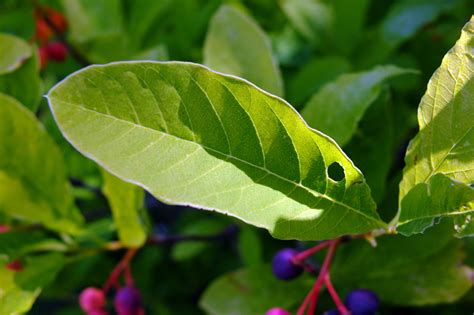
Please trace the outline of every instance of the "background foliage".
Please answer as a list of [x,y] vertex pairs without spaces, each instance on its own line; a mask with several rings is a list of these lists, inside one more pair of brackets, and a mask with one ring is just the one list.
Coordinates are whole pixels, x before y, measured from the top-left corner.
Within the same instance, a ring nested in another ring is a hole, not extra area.
[[[310,242],[274,240],[267,231],[252,227],[234,218],[188,207],[165,205],[140,188],[110,174],[126,176],[127,169],[105,163],[118,158],[112,149],[99,159],[93,149],[104,145],[97,138],[87,139],[87,131],[77,129],[64,100],[77,102],[78,92],[71,82],[90,79],[97,68],[88,68],[54,89],[48,96],[62,130],[83,154],[103,162],[104,169],[72,148],[59,129],[43,96],[60,80],[89,64],[126,60],[187,61],[201,63],[217,71],[243,77],[259,87],[288,101],[310,125],[333,138],[334,142],[319,134],[319,141],[327,141],[331,150],[320,154],[336,156],[347,172],[330,168],[326,178],[335,179],[333,193],[351,191],[345,183],[358,183],[362,172],[366,180],[357,191],[374,222],[369,224],[356,215],[350,220],[355,226],[303,231],[288,224],[278,231],[274,217],[256,218],[242,215],[243,206],[230,213],[267,229],[280,238],[315,240],[381,227],[394,218],[400,218],[402,235],[379,237],[377,249],[360,239],[341,246],[332,268],[333,281],[342,294],[358,286],[376,290],[383,302],[380,314],[471,314],[474,306],[471,277],[474,264],[474,241],[455,237],[473,235],[468,212],[473,209],[472,170],[473,105],[472,56],[474,27],[471,22],[460,35],[474,8],[473,0],[332,0],[231,0],[104,0],[56,0],[32,1],[2,0],[0,8],[0,222],[16,228],[0,235],[0,264],[21,258],[25,270],[19,273],[0,267],[0,315],[26,311],[32,314],[81,314],[77,301],[78,292],[87,285],[100,286],[123,253],[116,248],[142,246],[149,235],[159,239],[177,235],[214,236],[210,242],[164,242],[157,246],[144,246],[133,261],[133,273],[143,297],[147,314],[261,314],[273,305],[295,309],[311,285],[310,276],[289,284],[274,279],[268,264],[275,250],[283,246],[307,247]],[[41,3],[64,13],[69,26],[64,38],[74,49],[63,62],[48,61],[41,69],[37,48],[45,43],[36,40],[35,7]],[[169,193],[177,194],[169,200],[179,201],[181,191],[171,188],[191,181],[202,164],[169,175],[168,182],[148,187],[149,173],[134,179],[165,200]],[[188,64],[169,64],[167,80],[179,80],[186,66],[204,87],[210,75],[234,90],[243,83]],[[288,126],[303,126],[298,116],[281,101],[255,89],[255,97],[284,112]],[[292,176],[278,161],[293,159],[282,140],[276,151],[268,155],[279,175]],[[225,199],[200,200],[204,185],[196,185],[196,203],[207,208],[218,208]],[[133,141],[125,141],[116,149],[138,151],[146,135],[137,133]],[[114,75],[113,66],[106,69],[111,90],[116,87],[112,81],[125,79],[128,87],[139,83]],[[437,120],[429,120],[437,108],[456,107],[459,111],[437,113]],[[101,98],[92,87],[81,92],[88,100]],[[116,69],[139,73],[134,64],[122,64]],[[252,104],[241,94],[237,105],[248,110]],[[403,171],[406,147],[415,138],[408,150],[405,175]],[[269,181],[268,186],[286,189],[283,184]],[[342,149],[360,170],[354,168],[335,143]],[[250,198],[252,210],[258,208],[257,198]],[[303,142],[294,150],[302,152],[309,142]],[[284,201],[288,203],[308,198],[299,196]],[[326,295],[321,302],[330,308],[330,299]],[[310,137],[310,131],[301,127],[300,134]],[[418,134],[419,127],[436,126],[433,133],[426,127]],[[457,48],[445,55],[461,36]],[[270,115],[252,115],[254,121]],[[185,126],[176,126],[176,131],[185,133]],[[452,77],[456,75],[467,80],[462,83]],[[462,93],[451,95],[462,84]],[[456,125],[447,136],[447,126]],[[234,179],[241,174],[231,170]],[[160,71],[166,66],[154,64]],[[208,85],[208,93],[217,87]],[[280,132],[273,139],[283,139]],[[120,92],[109,96],[119,98]]]

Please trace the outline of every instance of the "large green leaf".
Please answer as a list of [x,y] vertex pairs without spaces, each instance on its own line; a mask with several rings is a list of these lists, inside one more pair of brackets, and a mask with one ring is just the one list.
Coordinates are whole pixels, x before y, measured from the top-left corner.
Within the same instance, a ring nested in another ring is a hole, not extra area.
[[206,290],[202,296],[200,302],[201,307],[208,315],[260,315],[265,313],[269,309],[275,307],[289,308],[304,297],[304,293],[310,286],[304,279],[288,282],[279,280],[271,273],[271,266],[267,265],[261,265],[223,275],[212,283]]
[[339,145],[343,146],[351,139],[357,128],[358,123],[366,110],[377,98],[385,81],[396,76],[414,72],[411,70],[406,70],[390,65],[385,66],[378,66],[369,71],[342,75],[333,82],[326,85],[311,98],[302,111],[303,116],[309,125],[327,134],[336,140]]
[[40,102],[42,90],[39,65],[39,58],[37,53],[35,52],[31,57],[26,60],[19,68],[12,72],[0,76],[0,93],[11,95],[32,111],[36,111],[37,108]]
[[[40,256],[28,257],[24,262],[24,270],[20,272],[11,271],[0,265],[0,314],[7,315],[23,314],[28,312],[32,306],[35,300],[40,293],[43,287],[53,281],[57,274],[62,268],[64,264],[64,259],[62,255],[58,254],[49,254]],[[6,263],[0,259],[1,264]]]
[[0,33],[0,75],[11,72],[15,70],[20,67],[22,63],[32,55],[32,51],[30,47],[27,42],[22,39],[12,35]]
[[13,98],[0,93],[0,211],[14,217],[31,222],[39,222],[52,229],[67,232],[75,232],[82,221],[82,217],[74,207],[66,175],[63,158],[58,148],[37,120],[34,115]]
[[135,185],[123,181],[105,170],[102,171],[104,181],[103,192],[107,198],[111,209],[118,232],[121,243],[129,247],[139,247],[143,245],[146,240],[147,234],[144,223],[140,215],[139,210],[143,207],[144,195],[143,189]]
[[464,256],[460,241],[452,239],[451,225],[445,222],[427,233],[414,236],[408,238],[400,235],[396,236],[385,236],[377,239],[377,247],[373,248],[367,242],[355,241],[343,246],[339,249],[331,269],[332,277],[337,286],[347,291],[358,287],[369,288],[375,291],[383,301],[393,304],[404,305],[421,305],[447,303],[453,302],[463,296],[472,286],[470,268],[461,264]]
[[250,81],[265,90],[276,95],[282,96],[283,92],[283,83],[280,71],[272,55],[271,44],[268,38],[264,32],[252,18],[240,10],[224,4],[216,13],[210,21],[209,28],[204,47],[204,63],[214,70],[242,77]]
[[[461,37],[453,48],[445,56],[440,67],[436,71],[429,82],[426,93],[421,100],[418,112],[420,131],[410,144],[405,159],[406,165],[402,182],[400,184],[400,192],[399,199],[400,203],[399,226],[401,232],[405,234],[420,232],[433,224],[435,218],[445,216],[466,215],[473,211],[473,203],[472,194],[469,187],[450,181],[449,178],[468,185],[474,182],[474,161],[473,157],[474,143],[474,64],[472,53],[474,46],[474,16],[468,24],[463,29]],[[402,224],[411,224],[402,228]],[[442,173],[446,176],[435,176]]]
[[[126,62],[86,68],[72,75],[52,89],[48,95],[49,102],[58,124],[65,136],[80,152],[93,159],[119,178],[141,185],[158,198],[171,204],[184,204],[228,214],[254,225],[266,228],[277,238],[323,239],[349,233],[360,233],[385,226],[375,211],[375,205],[362,175],[332,139],[308,127],[294,109],[282,100],[241,79],[217,73],[199,65],[179,62]],[[328,177],[326,169],[340,166],[346,172],[342,180],[336,181]]]

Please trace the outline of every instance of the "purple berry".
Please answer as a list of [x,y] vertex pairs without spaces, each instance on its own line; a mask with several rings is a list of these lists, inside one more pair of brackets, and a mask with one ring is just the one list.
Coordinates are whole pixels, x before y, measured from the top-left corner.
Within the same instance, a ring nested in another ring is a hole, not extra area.
[[79,303],[82,309],[87,313],[91,313],[92,311],[96,311],[102,309],[105,304],[105,296],[102,290],[94,287],[88,287],[82,291],[79,297]]
[[141,307],[141,299],[139,291],[133,287],[123,287],[118,290],[115,296],[114,300],[114,304],[116,312],[120,315],[136,315],[140,313]]
[[277,252],[274,257],[272,263],[272,267],[274,275],[278,278],[282,280],[290,280],[295,278],[300,275],[303,271],[302,267],[293,263],[294,256],[298,254],[297,250],[290,248],[286,248]]
[[291,315],[291,313],[284,309],[282,308],[276,307],[269,310],[264,314],[267,315]]
[[379,299],[377,295],[373,291],[366,289],[357,289],[352,291],[347,295],[346,300],[346,305],[351,312],[352,315],[371,315],[375,314],[378,309],[379,305]]
[[340,315],[340,313],[337,309],[333,309],[325,312],[324,313],[323,315]]

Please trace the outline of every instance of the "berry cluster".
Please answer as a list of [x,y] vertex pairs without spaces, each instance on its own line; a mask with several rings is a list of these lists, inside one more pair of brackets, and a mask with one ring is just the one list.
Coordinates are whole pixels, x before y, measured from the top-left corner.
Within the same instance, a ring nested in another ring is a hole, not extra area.
[[[137,250],[133,249],[130,249],[126,254],[122,260],[117,265],[111,273],[108,279],[102,289],[91,287],[84,289],[79,296],[79,303],[83,311],[88,315],[107,315],[109,314],[106,309],[106,294],[112,286],[116,288],[113,304],[117,315],[144,315],[144,311],[139,290],[134,285],[134,281],[131,273],[130,262]],[[120,287],[119,278],[124,273],[125,282],[125,286]]]
[[35,36],[34,39],[38,42],[40,46],[38,50],[41,69],[46,67],[48,60],[52,60],[58,62],[63,62],[68,57],[68,50],[65,44],[60,41],[54,40],[55,34],[63,34],[67,29],[68,24],[63,14],[49,7],[40,7],[35,10],[34,16],[36,24]]
[[[297,278],[304,270],[314,272],[314,269],[305,260],[313,254],[327,247],[328,251],[313,287],[298,310],[296,315],[304,315],[306,311],[310,315],[314,315],[318,296],[324,285],[338,309],[326,311],[324,315],[375,315],[379,306],[379,301],[378,297],[373,291],[366,289],[357,289],[350,292],[343,303],[339,297],[330,280],[329,269],[336,248],[339,243],[345,239],[335,239],[337,240],[323,242],[305,251],[301,252],[291,248],[286,248],[282,249],[275,254],[272,263],[273,274],[280,280],[288,281]],[[267,311],[265,315],[291,315],[291,313],[282,308],[276,307]]]
[[[135,287],[129,286],[121,287],[116,291],[114,299],[114,306],[115,310],[118,315],[143,315],[144,312],[141,306],[141,299],[139,291]],[[82,291],[79,297],[79,303],[83,311],[88,315],[109,315],[105,308],[106,304],[106,298],[104,290],[93,287],[89,287]]]

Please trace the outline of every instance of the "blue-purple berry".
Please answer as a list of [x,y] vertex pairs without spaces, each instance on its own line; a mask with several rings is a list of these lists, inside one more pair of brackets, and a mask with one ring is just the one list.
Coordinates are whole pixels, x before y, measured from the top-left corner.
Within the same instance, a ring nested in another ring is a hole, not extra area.
[[139,292],[136,288],[132,287],[123,287],[118,290],[115,296],[114,300],[114,304],[117,314],[122,315],[134,315],[138,314],[141,308],[141,297]]
[[373,291],[366,289],[357,289],[350,292],[346,297],[345,303],[348,309],[350,310],[352,315],[373,315],[377,312],[380,302],[378,297]]
[[290,248],[286,248],[277,252],[274,257],[272,263],[272,267],[274,275],[278,278],[282,280],[291,280],[299,276],[303,271],[302,266],[298,265],[293,262],[294,257],[298,254],[297,250]]

